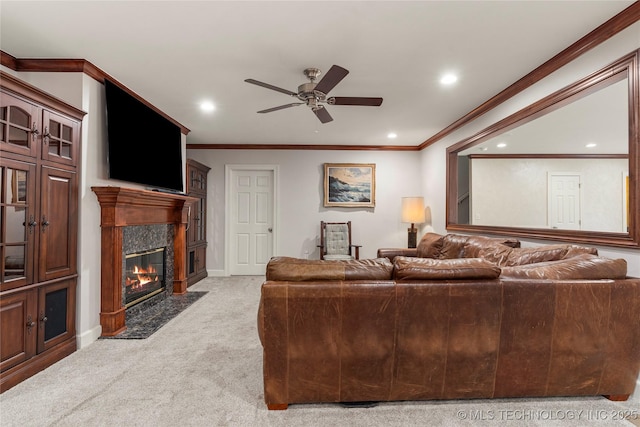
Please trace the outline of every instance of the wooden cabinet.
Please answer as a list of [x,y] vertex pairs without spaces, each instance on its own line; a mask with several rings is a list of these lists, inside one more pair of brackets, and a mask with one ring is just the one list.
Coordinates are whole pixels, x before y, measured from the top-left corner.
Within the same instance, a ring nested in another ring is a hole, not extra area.
[[0,328],[1,335],[0,391],[6,390],[76,350],[75,324],[77,269],[78,209],[78,162],[80,151],[80,125],[84,113],[9,75],[0,72]]
[[26,291],[11,294],[0,298],[0,351],[1,355],[0,370],[4,373],[7,369],[20,364],[28,360],[34,356],[36,352],[36,338],[37,334],[35,324],[37,305],[37,296],[35,291]]
[[[80,136],[80,122],[50,109],[44,108],[28,98],[15,93],[4,91],[0,95],[0,127],[2,151],[26,156],[35,159],[39,157],[43,160],[73,166],[77,166]],[[9,75],[3,74],[3,80]]]
[[42,166],[41,171],[40,213],[38,217],[40,221],[38,276],[41,281],[48,280],[71,275],[76,273],[77,255],[77,220],[78,186],[75,172]]
[[187,232],[187,282],[189,286],[207,276],[206,263],[206,249],[207,245],[206,236],[206,230],[207,214],[206,210],[207,202],[207,175],[210,168],[202,164],[191,159],[187,159],[187,191],[188,195],[198,200],[190,205],[190,217]]

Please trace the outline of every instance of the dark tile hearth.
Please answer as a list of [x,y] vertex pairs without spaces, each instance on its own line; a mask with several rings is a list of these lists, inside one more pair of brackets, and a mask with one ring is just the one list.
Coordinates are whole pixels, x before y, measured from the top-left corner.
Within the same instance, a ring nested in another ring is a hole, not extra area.
[[147,338],[176,316],[208,292],[201,291],[190,291],[182,295],[173,295],[169,296],[160,302],[152,306],[140,313],[127,319],[127,330],[117,335],[109,337],[100,337],[103,339],[143,339]]

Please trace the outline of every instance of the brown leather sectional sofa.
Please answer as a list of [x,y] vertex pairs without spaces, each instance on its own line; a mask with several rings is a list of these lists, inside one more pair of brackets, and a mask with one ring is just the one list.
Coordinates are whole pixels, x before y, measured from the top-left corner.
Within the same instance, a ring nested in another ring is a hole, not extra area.
[[568,245],[549,245],[536,248],[520,248],[517,241],[453,235],[429,235],[424,236],[414,255],[404,250],[381,249],[376,260],[340,261],[304,260],[280,257],[272,259],[267,268],[258,317],[258,329],[264,352],[264,397],[269,409],[285,409],[291,403],[385,401],[472,398],[603,395],[616,400],[626,400],[634,390],[640,369],[640,279],[626,277],[626,262],[598,257],[595,249]]

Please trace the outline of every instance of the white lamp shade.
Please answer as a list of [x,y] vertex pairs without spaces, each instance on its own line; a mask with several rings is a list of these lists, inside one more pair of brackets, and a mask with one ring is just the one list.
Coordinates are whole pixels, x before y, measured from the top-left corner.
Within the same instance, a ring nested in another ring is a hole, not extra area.
[[425,219],[424,198],[422,197],[402,197],[402,222],[407,223],[424,223]]

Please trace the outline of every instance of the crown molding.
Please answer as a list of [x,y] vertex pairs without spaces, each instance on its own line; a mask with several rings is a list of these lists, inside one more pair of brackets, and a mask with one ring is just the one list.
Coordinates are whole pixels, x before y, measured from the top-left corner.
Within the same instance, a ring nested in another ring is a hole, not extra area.
[[372,145],[315,145],[293,144],[187,144],[186,149],[196,149],[217,150],[222,149],[229,150],[233,149],[242,150],[322,150],[330,151],[332,150],[353,151],[419,151],[418,146],[394,146]]
[[87,75],[102,84],[106,78],[113,83],[180,128],[182,133],[186,135],[190,132],[190,130],[166,114],[108,74],[90,62],[84,59],[55,59],[51,58],[37,59],[31,59],[27,58],[19,59],[5,52],[0,50],[0,63],[5,66],[17,72],[79,72]]
[[[360,150],[399,151],[421,151],[486,113],[569,63],[578,57],[609,39],[640,20],[640,0],[631,5],[517,81],[417,146],[345,146],[303,145],[235,144],[187,144],[187,149],[267,149],[282,150],[286,149],[299,150]],[[82,72],[102,83],[107,78],[179,126],[185,135],[189,133],[188,129],[159,110],[91,63],[83,59],[18,59],[0,50],[0,63],[14,71],[51,72]]]

